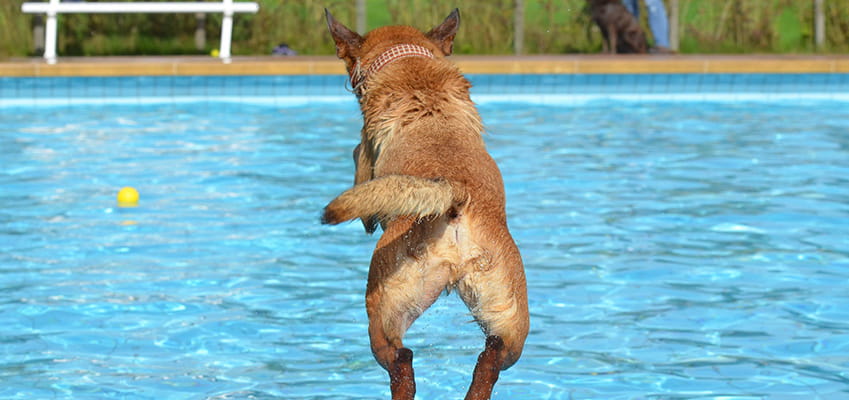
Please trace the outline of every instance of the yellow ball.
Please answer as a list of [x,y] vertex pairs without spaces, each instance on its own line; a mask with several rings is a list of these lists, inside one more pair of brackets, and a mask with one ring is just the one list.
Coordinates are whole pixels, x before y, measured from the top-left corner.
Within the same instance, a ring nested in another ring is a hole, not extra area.
[[139,195],[138,191],[131,187],[124,187],[118,192],[117,199],[118,205],[121,207],[134,207],[138,205]]
[[220,54],[218,49],[213,49],[212,51],[211,49],[210,55],[213,57],[218,57],[219,55]]

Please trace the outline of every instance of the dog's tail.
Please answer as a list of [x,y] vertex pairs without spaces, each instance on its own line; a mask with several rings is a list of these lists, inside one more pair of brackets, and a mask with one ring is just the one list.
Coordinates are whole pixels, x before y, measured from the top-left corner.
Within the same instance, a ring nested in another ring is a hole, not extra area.
[[322,224],[336,224],[361,217],[365,221],[376,219],[380,221],[386,221],[396,217],[406,215],[418,218],[444,214],[453,208],[456,213],[467,201],[467,192],[460,186],[443,179],[430,179],[405,175],[388,175],[361,183],[344,192],[326,206],[321,220]]

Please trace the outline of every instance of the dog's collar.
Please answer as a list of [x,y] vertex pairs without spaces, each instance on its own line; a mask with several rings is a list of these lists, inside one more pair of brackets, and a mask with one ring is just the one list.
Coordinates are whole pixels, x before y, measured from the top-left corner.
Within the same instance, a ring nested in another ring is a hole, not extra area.
[[380,55],[369,65],[367,69],[363,70],[359,58],[356,62],[350,74],[351,84],[354,92],[358,95],[363,94],[365,81],[371,76],[381,70],[382,68],[396,60],[409,57],[417,57],[434,58],[433,53],[428,49],[422,46],[410,44],[402,44],[391,47]]

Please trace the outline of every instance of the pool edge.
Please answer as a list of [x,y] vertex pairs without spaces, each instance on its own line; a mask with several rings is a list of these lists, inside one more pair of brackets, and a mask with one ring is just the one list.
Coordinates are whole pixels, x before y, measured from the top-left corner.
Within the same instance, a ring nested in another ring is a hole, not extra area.
[[[849,55],[781,55],[667,55],[659,56],[563,55],[539,56],[455,56],[450,58],[464,73],[475,74],[688,74],[759,73],[849,73]],[[344,75],[343,64],[333,56],[319,57],[235,57],[231,63],[225,64],[211,57],[67,57],[52,65],[44,63],[41,59],[25,59],[0,62],[0,77],[75,77],[98,76],[204,76],[229,75]]]

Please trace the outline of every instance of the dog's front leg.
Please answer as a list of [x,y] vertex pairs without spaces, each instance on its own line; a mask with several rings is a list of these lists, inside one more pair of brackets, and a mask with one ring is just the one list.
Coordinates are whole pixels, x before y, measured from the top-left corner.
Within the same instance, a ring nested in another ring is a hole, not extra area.
[[617,48],[618,32],[615,24],[608,24],[609,40],[609,54],[617,54]]
[[[362,142],[357,145],[353,151],[353,158],[355,166],[355,175],[354,184],[357,185],[371,180],[374,176],[374,157],[371,148],[364,139]],[[370,234],[375,232],[378,222],[377,218],[373,216],[362,220],[366,232]]]

